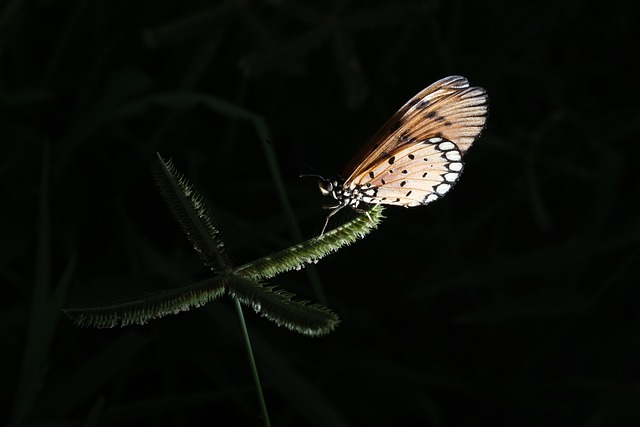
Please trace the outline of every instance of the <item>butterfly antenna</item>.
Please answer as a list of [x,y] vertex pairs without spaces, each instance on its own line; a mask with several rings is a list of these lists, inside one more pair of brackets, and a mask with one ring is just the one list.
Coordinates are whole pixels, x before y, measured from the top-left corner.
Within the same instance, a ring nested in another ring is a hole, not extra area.
[[322,176],[318,174],[300,174],[299,177],[313,177],[321,179],[325,181],[327,180]]
[[[316,172],[315,168],[314,168],[304,161],[298,156],[292,152],[280,146],[273,144],[271,140],[267,139],[266,142],[273,147],[281,151],[294,159],[306,168],[310,170]],[[320,175],[316,175],[311,174],[307,176],[318,176]]]

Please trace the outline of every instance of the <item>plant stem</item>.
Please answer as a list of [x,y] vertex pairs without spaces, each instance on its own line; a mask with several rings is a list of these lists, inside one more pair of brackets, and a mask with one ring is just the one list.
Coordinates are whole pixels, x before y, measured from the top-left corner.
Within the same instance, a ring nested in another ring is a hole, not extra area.
[[246,349],[257,393],[259,405],[262,413],[264,425],[266,427],[270,427],[271,425],[259,377],[257,368],[254,357],[248,332],[244,318],[241,305],[238,299],[233,298],[240,323]]

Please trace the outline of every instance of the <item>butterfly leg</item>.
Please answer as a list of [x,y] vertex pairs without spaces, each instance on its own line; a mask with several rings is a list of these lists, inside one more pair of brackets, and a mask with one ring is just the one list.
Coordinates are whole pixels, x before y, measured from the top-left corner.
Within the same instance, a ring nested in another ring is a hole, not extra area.
[[365,209],[357,208],[358,207],[353,207],[353,210],[360,214],[365,214],[371,222],[372,224],[374,223],[372,218],[369,213],[369,210]]
[[337,204],[339,205],[331,206],[323,206],[323,209],[331,209],[331,211],[327,216],[323,228],[319,237],[321,237],[324,233],[331,217],[345,206],[344,204]]

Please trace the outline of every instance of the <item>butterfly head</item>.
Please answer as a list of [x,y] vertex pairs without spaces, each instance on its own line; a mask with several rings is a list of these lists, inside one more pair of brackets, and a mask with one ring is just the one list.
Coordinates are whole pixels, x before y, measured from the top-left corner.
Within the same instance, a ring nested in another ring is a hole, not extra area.
[[330,195],[334,191],[337,186],[337,183],[334,179],[333,183],[330,179],[320,178],[319,178],[317,182],[319,188],[322,195]]
[[330,196],[337,200],[338,204],[322,206],[323,208],[330,211],[326,218],[325,224],[320,235],[323,235],[330,218],[344,207],[349,206],[357,210],[358,205],[363,199],[363,194],[360,190],[359,186],[355,186],[352,188],[344,188],[345,179],[339,176],[333,179],[328,179],[316,174],[305,174],[300,177],[313,177],[317,178],[317,183],[321,193],[324,196]]
[[344,180],[342,178],[328,179],[323,178],[319,176],[317,183],[321,193],[325,196],[329,195],[336,199],[340,199],[341,195],[343,191],[343,184]]
[[319,188],[322,195],[329,195],[333,191],[334,187],[331,181],[327,179],[323,178],[319,178],[317,182]]
[[304,175],[299,175],[302,177],[306,177],[308,176],[317,178],[318,187],[322,195],[325,196],[330,195],[337,199],[339,199],[342,192],[342,186],[345,180],[341,178],[328,179],[316,174],[306,174]]

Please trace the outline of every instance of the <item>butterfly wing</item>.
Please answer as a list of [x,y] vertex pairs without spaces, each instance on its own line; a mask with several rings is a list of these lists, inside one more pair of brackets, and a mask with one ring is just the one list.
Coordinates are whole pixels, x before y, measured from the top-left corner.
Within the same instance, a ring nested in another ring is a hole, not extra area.
[[362,201],[366,203],[385,204],[409,207],[427,204],[440,198],[446,194],[458,180],[463,169],[462,154],[456,145],[450,141],[437,137],[433,137],[426,140],[404,146],[392,152],[389,157],[381,160],[365,173],[355,177],[350,185],[351,189],[358,188],[362,195]]
[[405,104],[375,133],[364,147],[345,169],[342,176],[347,178],[344,184],[349,184],[354,179],[369,170],[383,159],[389,157],[392,152],[399,150],[403,147],[427,140],[432,137],[439,137],[454,143],[463,155],[479,135],[485,125],[488,108],[488,98],[485,89],[470,86],[466,78],[459,76],[450,76],[436,82],[424,89]]

